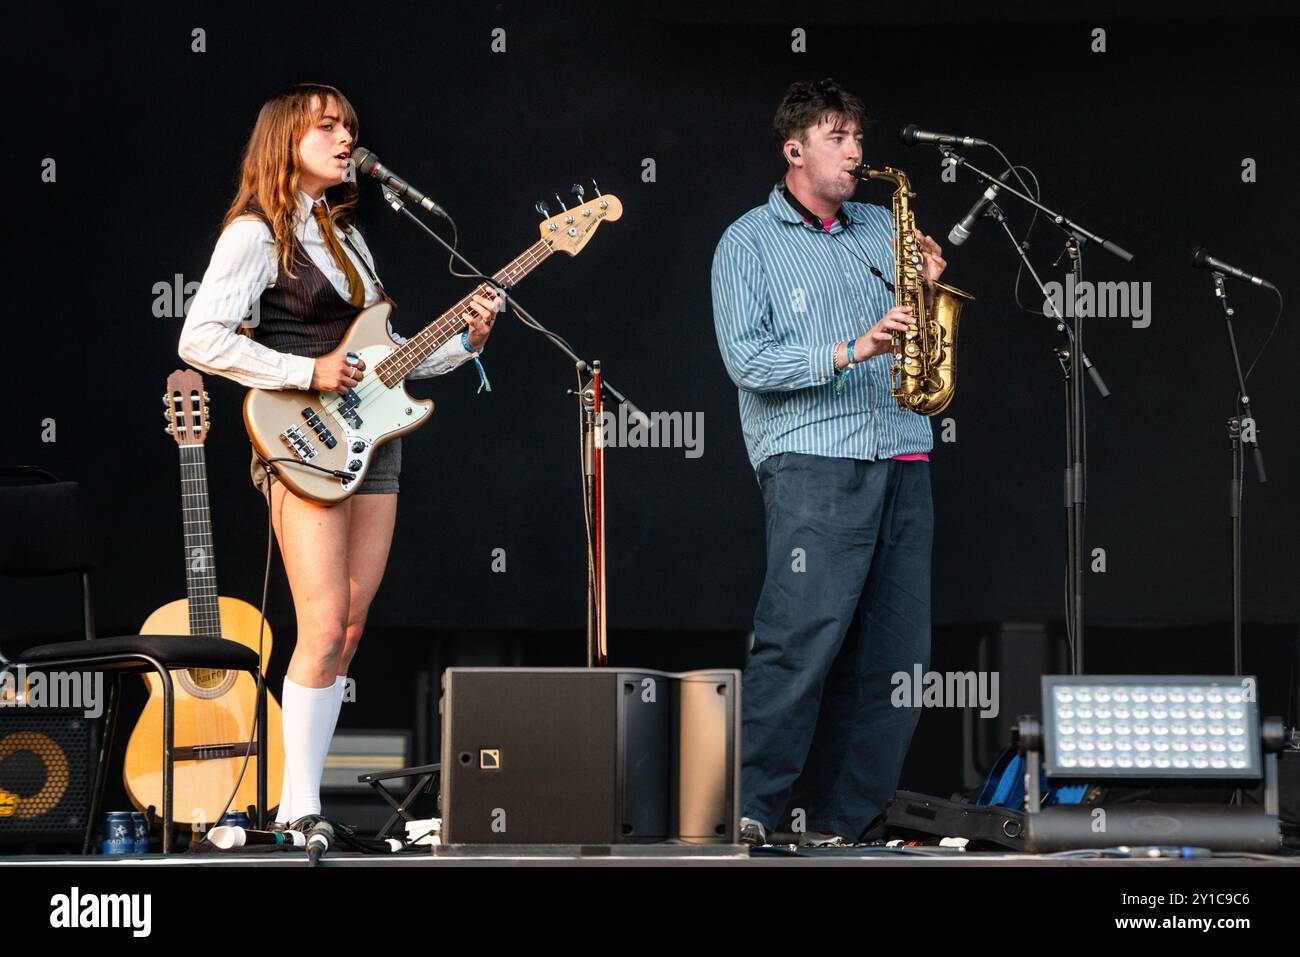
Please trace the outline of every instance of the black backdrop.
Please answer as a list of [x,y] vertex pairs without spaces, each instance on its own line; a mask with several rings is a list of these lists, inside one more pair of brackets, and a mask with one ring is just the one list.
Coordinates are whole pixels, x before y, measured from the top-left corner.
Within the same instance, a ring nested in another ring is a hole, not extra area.
[[[608,452],[610,614],[614,629],[747,629],[762,576],[761,501],[741,443],[735,396],[714,342],[708,279],[712,250],[725,225],[763,200],[782,167],[768,129],[773,108],[790,80],[835,74],[869,104],[868,162],[909,170],[923,229],[943,236],[979,192],[969,174],[944,184],[936,152],[900,145],[893,132],[904,122],[987,137],[1038,174],[1045,199],[1137,254],[1131,266],[1089,249],[1086,278],[1151,283],[1152,323],[1142,330],[1119,318],[1088,323],[1088,350],[1114,392],[1106,402],[1089,393],[1090,500],[1088,547],[1106,549],[1106,571],[1089,576],[1089,620],[1112,623],[1223,620],[1230,614],[1227,420],[1235,390],[1208,274],[1189,268],[1188,251],[1197,245],[1293,288],[1298,23],[1264,3],[1247,19],[1228,12],[1164,19],[1156,4],[1076,4],[1050,14],[951,3],[714,5],[646,2],[638,6],[516,3],[306,6],[119,7],[93,14],[57,3],[9,25],[7,122],[14,195],[6,230],[9,313],[7,462],[39,464],[85,485],[98,553],[100,622],[126,629],[183,592],[176,457],[159,402],[183,320],[154,316],[155,284],[201,279],[232,192],[239,154],[263,97],[289,82],[315,78],[340,85],[360,112],[362,142],[455,214],[467,255],[492,270],[537,238],[533,201],[593,176],[627,208],[577,259],[548,262],[518,290],[520,298],[645,409],[704,413],[704,456],[688,460],[681,449],[619,449]],[[407,441],[394,555],[370,620],[376,626],[537,629],[581,627],[584,583],[573,368],[541,339],[512,320],[501,322],[484,357],[495,391],[477,396],[471,368],[410,387],[440,404],[431,424]],[[1063,592],[1062,411],[1053,326],[1014,308],[1012,253],[987,223],[962,250],[950,250],[947,279],[977,295],[963,318],[955,443],[936,444],[935,621],[1060,618]],[[1286,316],[1250,382],[1272,480],[1247,486],[1248,618],[1265,622],[1299,619],[1294,386],[1299,334]],[[207,376],[215,420],[207,449],[222,593],[258,600],[266,515],[250,483],[238,385]],[[384,207],[373,183],[363,183],[362,226],[399,308],[394,325],[410,335],[464,292],[427,240]],[[1275,312],[1271,295],[1233,283],[1245,358],[1257,354]],[[1058,280],[1059,233],[1039,223],[1030,254]],[[272,607],[288,615],[288,590],[277,566]],[[807,53],[791,52],[791,29],[807,30]],[[1090,52],[1093,28],[1106,29],[1107,52]],[[1242,183],[1243,158],[1257,161],[1258,182]],[[506,30],[506,52],[490,51],[494,28]],[[40,181],[45,158],[56,160],[57,182]],[[494,548],[506,549],[507,572],[492,572]],[[1011,199],[1005,205],[1019,231],[1028,219]],[[857,198],[887,203],[887,191],[863,188]],[[205,30],[206,52],[191,52],[193,29]]]

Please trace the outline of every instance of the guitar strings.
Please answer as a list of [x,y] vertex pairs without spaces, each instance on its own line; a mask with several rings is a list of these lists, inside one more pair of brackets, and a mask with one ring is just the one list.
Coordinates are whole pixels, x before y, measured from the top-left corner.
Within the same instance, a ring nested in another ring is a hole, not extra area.
[[[181,420],[186,428],[185,439],[195,443],[181,446],[182,512],[188,598],[189,632],[191,637],[220,636],[219,608],[212,607],[218,600],[213,586],[210,590],[205,578],[214,581],[216,575],[207,573],[215,564],[206,476],[202,445],[197,443],[195,415],[187,410],[181,410]],[[197,740],[206,742],[213,738],[208,707],[198,707],[195,719]],[[212,675],[207,668],[196,675],[188,670],[183,671],[204,691]],[[189,518],[190,511],[197,512],[198,518]],[[171,827],[173,822],[163,822],[164,827]],[[197,531],[190,532],[193,525],[198,525]],[[200,564],[196,570],[194,563],[196,558]]]
[[[504,284],[512,285],[530,272],[553,253],[551,246],[545,240],[541,240],[492,277]],[[477,291],[478,286],[449,310],[437,318],[424,330],[400,348],[404,350],[423,339],[447,332],[442,341],[446,341],[465,323],[461,317]],[[364,402],[374,394],[376,388],[387,388],[379,377],[379,369],[397,354],[396,349],[377,364],[371,382],[363,384],[352,390],[357,396],[357,403]],[[335,399],[321,403],[323,410],[337,417],[339,408],[347,403],[347,397],[339,396]],[[421,361],[403,360],[396,366],[409,365],[400,378],[404,379]],[[511,275],[518,269],[518,277]],[[525,269],[524,260],[529,260]]]
[[[503,285],[512,285],[551,255],[553,249],[544,241],[539,241],[496,274],[492,279]],[[411,345],[429,337],[436,337],[444,332],[444,324],[450,323],[450,335],[465,325],[464,314],[471,308],[469,304],[481,285],[465,296],[454,306],[432,323],[428,328],[402,347],[404,351]],[[422,360],[404,360],[400,363],[393,362],[396,352],[382,359],[375,371],[381,366],[401,365],[409,362],[409,366],[399,378],[405,378]],[[449,335],[441,340],[446,341]],[[443,343],[439,342],[435,349]]]

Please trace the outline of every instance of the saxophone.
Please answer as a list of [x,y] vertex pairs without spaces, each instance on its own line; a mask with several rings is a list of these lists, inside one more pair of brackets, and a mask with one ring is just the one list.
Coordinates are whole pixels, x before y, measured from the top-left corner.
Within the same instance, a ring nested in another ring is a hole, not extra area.
[[955,357],[959,315],[964,304],[975,298],[964,291],[940,282],[930,283],[924,278],[922,257],[917,244],[914,213],[909,202],[915,196],[905,172],[886,166],[879,170],[860,165],[851,172],[860,179],[882,179],[896,184],[892,202],[895,246],[895,292],[897,306],[912,306],[915,329],[904,334],[892,333],[891,392],[901,409],[928,416],[940,413],[948,406],[955,392]]

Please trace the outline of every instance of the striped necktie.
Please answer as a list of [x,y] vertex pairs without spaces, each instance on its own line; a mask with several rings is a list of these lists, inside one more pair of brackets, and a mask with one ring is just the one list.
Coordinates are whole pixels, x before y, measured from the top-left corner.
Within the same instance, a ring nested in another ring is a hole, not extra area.
[[332,259],[346,277],[349,294],[348,298],[351,305],[359,307],[363,304],[365,293],[363,282],[355,266],[342,247],[335,233],[324,203],[315,203],[311,208],[322,237]]

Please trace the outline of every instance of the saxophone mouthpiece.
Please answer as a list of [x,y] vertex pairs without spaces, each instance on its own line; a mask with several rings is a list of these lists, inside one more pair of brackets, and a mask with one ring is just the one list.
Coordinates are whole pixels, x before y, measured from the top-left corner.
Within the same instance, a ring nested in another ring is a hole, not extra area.
[[869,168],[864,162],[853,167],[848,171],[852,176],[861,180],[866,180],[870,178],[869,173]]

